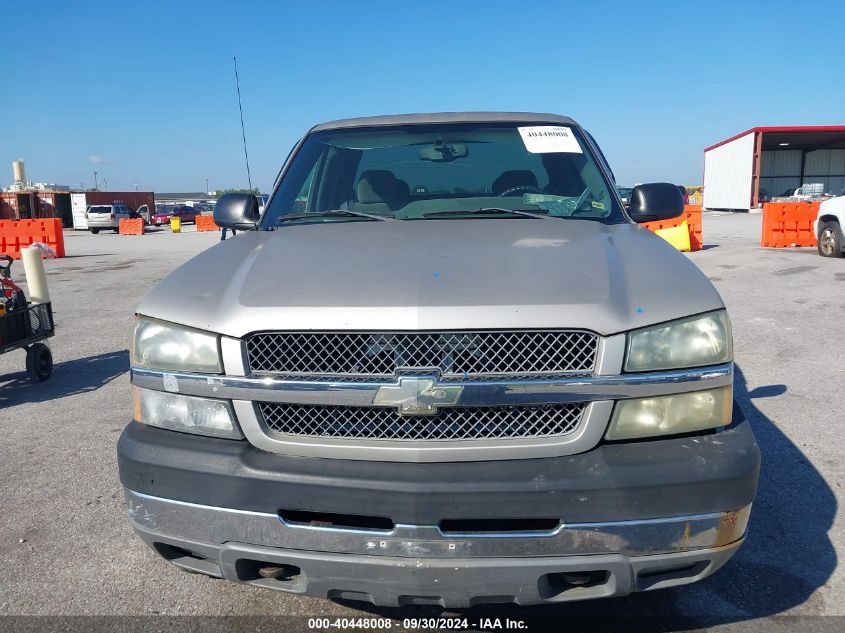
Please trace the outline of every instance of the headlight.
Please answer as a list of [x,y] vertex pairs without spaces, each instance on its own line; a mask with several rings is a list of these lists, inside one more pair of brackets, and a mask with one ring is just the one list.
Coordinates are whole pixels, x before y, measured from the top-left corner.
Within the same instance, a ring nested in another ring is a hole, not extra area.
[[219,337],[209,333],[155,320],[139,317],[136,322],[131,357],[133,366],[153,369],[183,371],[192,371],[208,373],[222,373],[222,365],[219,348]]
[[681,434],[720,427],[730,423],[732,410],[732,386],[701,391],[642,399],[619,400],[616,404],[606,436],[607,440],[624,440],[665,435]]
[[202,398],[145,389],[132,386],[134,419],[142,424],[183,432],[224,438],[239,439],[244,438],[235,422],[230,403],[226,401]]
[[631,372],[683,368],[710,365],[731,361],[733,357],[731,326],[726,310],[719,311],[632,331],[628,335],[625,371]]

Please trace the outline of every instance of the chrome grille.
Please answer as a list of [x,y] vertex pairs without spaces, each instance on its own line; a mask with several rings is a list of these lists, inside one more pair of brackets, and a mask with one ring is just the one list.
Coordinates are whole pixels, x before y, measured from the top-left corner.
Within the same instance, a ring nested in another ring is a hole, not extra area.
[[383,333],[260,333],[247,338],[247,351],[251,371],[293,375],[390,376],[403,369],[439,369],[443,376],[470,378],[479,376],[576,373],[589,373],[594,369],[598,337],[593,333],[573,330],[556,331]]
[[270,403],[259,403],[258,408],[266,426],[272,432],[302,436],[394,440],[463,440],[560,436],[568,434],[577,428],[585,407],[585,403],[503,407],[463,407],[443,408],[434,416],[402,416],[395,408],[379,407],[331,406]]

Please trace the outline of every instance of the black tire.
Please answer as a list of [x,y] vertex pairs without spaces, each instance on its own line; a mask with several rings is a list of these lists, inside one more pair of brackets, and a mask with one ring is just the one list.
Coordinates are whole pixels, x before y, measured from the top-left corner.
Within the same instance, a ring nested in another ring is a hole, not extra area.
[[818,251],[821,256],[826,257],[840,258],[843,257],[843,235],[838,222],[832,221],[820,223],[818,241]]
[[112,230],[116,233],[119,233],[119,227],[115,228]]
[[91,228],[90,231],[93,234],[98,234],[100,229],[98,228]]
[[53,358],[49,347],[42,343],[35,343],[27,348],[26,361],[26,367],[29,378],[34,382],[41,382],[47,380],[52,373],[53,367]]

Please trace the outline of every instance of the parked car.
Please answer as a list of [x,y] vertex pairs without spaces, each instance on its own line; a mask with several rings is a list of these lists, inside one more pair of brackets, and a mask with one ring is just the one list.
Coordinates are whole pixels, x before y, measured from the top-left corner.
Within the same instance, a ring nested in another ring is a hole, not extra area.
[[843,256],[843,249],[845,249],[845,240],[842,227],[845,222],[845,189],[842,195],[821,202],[814,225],[814,232],[818,240],[818,251],[821,256],[838,258]]
[[124,204],[113,204],[109,205],[89,205],[86,210],[86,215],[89,231],[94,234],[98,234],[100,230],[106,230],[110,229],[116,232],[119,230],[119,221],[122,219],[130,219],[133,212]]
[[213,213],[213,204],[204,202],[202,203],[198,203],[194,204],[192,208],[198,214]]
[[199,211],[186,205],[178,205],[180,206],[167,207],[157,210],[151,219],[151,224],[158,226],[165,224],[169,224],[172,217],[179,217],[182,223],[195,223],[196,216],[200,215]]
[[293,148],[263,215],[253,194],[224,194],[214,207],[216,224],[245,232],[193,258],[154,287],[137,309],[131,357],[133,417],[118,442],[118,461],[133,529],[165,559],[185,569],[281,591],[375,602],[380,605],[435,604],[455,609],[488,602],[545,603],[619,595],[695,582],[718,570],[742,544],[758,482],[759,452],[751,427],[733,400],[734,365],[730,319],[717,290],[690,260],[638,223],[680,216],[684,199],[674,183],[635,186],[627,212],[619,203],[612,173],[593,138],[572,119],[545,113],[451,113],[350,119],[317,125]]

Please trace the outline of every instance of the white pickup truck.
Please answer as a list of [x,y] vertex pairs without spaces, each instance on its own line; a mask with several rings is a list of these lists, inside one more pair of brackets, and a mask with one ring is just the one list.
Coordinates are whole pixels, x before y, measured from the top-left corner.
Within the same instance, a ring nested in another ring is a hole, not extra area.
[[674,183],[638,184],[623,207],[612,172],[592,137],[572,119],[552,114],[467,112],[372,117],[322,123],[309,131],[290,154],[262,215],[257,196],[230,193],[217,200],[214,222],[239,233],[199,255],[159,283],[138,307],[132,351],[133,418],[119,440],[118,459],[132,527],[158,554],[184,569],[282,591],[392,606],[427,604],[459,609],[486,603],[536,604],[615,596],[696,582],[718,570],[742,545],[757,485],[760,456],[751,426],[733,399],[733,350],[730,320],[717,290],[691,261],[638,223],[676,217],[684,211],[682,194]]

